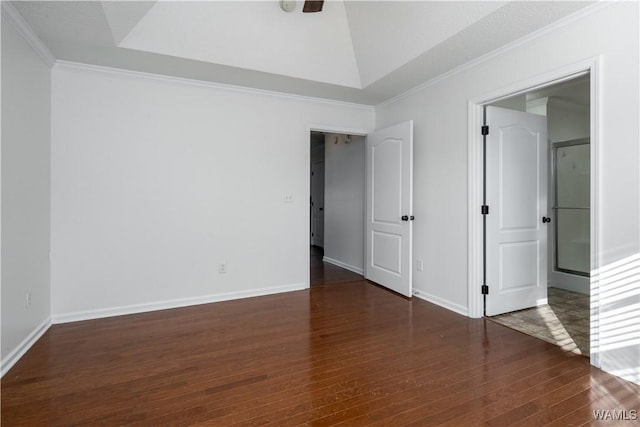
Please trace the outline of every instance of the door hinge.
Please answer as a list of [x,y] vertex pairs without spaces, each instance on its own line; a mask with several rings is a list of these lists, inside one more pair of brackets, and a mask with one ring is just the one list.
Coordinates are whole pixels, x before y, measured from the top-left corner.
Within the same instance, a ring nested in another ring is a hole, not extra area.
[[482,285],[481,290],[482,295],[488,295],[489,293],[489,289],[488,285]]
[[481,134],[484,135],[488,135],[489,133],[489,126],[487,125],[483,125],[481,128]]
[[481,208],[481,214],[484,215],[488,215],[489,213],[489,206],[487,205],[482,205]]
[[311,233],[311,236],[314,237],[315,235],[315,233]]

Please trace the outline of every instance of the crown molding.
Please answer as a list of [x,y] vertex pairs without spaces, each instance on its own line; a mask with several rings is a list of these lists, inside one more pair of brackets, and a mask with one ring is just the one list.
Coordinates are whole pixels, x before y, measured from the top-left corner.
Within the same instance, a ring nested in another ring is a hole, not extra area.
[[273,97],[290,100],[318,103],[349,108],[359,109],[373,112],[376,108],[372,105],[360,104],[315,97],[291,94],[280,92],[214,82],[143,72],[104,66],[81,63],[61,60],[57,60],[55,64],[54,69],[97,73],[107,75],[173,84],[203,87],[248,94]]
[[569,24],[592,14],[609,6],[614,2],[603,0],[599,0],[594,4],[586,7],[576,12],[509,43],[459,66],[437,76],[417,86],[376,105],[377,108],[386,107],[390,105],[425,89],[440,82],[481,64],[507,52],[511,51],[525,44],[529,43]]
[[547,106],[552,105],[556,105],[562,108],[579,111],[588,112],[590,108],[589,104],[583,104],[554,96],[549,96],[535,99],[526,102],[527,110],[531,107],[537,107],[543,105]]
[[548,97],[541,97],[543,98],[539,98],[532,100],[527,101],[526,104],[527,110],[531,107],[533,107],[546,106],[550,98]]
[[562,108],[579,111],[588,112],[590,108],[589,104],[582,104],[569,100],[552,96],[548,98],[548,102],[552,105],[556,105]]
[[2,16],[5,17],[22,37],[41,58],[50,68],[54,66],[56,62],[56,58],[49,49],[35,33],[31,27],[9,0],[2,0],[1,3]]

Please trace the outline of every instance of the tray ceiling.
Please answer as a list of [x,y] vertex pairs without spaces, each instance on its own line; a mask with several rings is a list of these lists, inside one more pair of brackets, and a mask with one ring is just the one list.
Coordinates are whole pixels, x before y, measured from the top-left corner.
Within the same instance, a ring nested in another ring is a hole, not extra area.
[[293,12],[282,12],[277,1],[41,1],[13,1],[14,5],[57,59],[243,86],[373,105],[405,91],[425,81],[549,24],[582,8],[592,2],[470,1],[326,1],[322,13],[302,14],[301,1]]

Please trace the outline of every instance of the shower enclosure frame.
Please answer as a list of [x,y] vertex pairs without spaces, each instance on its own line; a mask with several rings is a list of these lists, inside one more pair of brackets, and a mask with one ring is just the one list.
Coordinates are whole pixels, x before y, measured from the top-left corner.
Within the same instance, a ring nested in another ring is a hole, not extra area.
[[[590,145],[590,137],[586,138],[582,138],[552,143],[551,146],[551,160],[552,158],[551,170],[553,206],[552,205],[553,217],[552,229],[553,243],[550,247],[552,251],[553,266],[552,267],[553,271],[562,273],[575,275],[583,277],[590,277],[590,272],[576,270],[560,267],[558,255],[558,243],[559,217],[558,213],[560,209],[585,210],[589,212],[591,208],[589,199],[588,206],[574,207],[560,207],[558,203],[558,187],[557,164],[557,152],[558,148],[582,145]],[[591,237],[589,234],[589,246],[591,243]],[[589,223],[589,232],[591,227]]]

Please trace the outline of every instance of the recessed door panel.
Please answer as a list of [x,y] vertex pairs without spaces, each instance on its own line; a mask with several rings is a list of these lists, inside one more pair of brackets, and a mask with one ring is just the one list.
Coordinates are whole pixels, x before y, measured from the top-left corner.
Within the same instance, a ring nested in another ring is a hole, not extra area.
[[538,269],[536,264],[529,261],[538,257],[538,241],[528,242],[508,243],[500,245],[500,280],[499,285],[500,291],[520,290],[526,288],[536,287],[538,283]]
[[539,210],[538,184],[540,178],[538,174],[539,167],[538,163],[539,141],[538,134],[532,133],[520,126],[513,126],[505,129],[501,129],[499,137],[500,151],[499,163],[500,175],[499,181],[500,185],[500,230],[515,230],[539,227],[537,214]]
[[400,222],[401,212],[401,193],[402,171],[401,157],[402,155],[402,141],[397,139],[386,139],[372,147],[373,181],[372,191],[373,203],[373,221],[380,223],[391,223],[396,224]]
[[378,268],[383,269],[390,273],[400,275],[401,273],[402,243],[401,236],[394,234],[384,233],[376,231],[373,231],[372,242],[372,265]]

